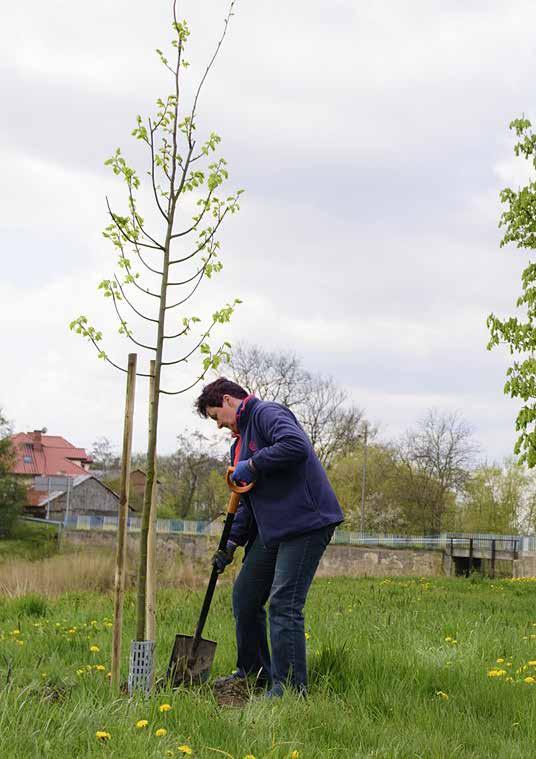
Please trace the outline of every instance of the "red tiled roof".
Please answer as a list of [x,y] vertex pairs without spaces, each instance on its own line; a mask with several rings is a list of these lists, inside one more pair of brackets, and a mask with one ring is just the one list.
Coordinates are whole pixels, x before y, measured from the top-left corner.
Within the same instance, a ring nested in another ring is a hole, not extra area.
[[92,461],[83,448],[77,448],[60,436],[53,436],[41,435],[37,437],[30,433],[18,433],[10,437],[15,450],[16,457],[12,472],[16,474],[22,474],[34,476],[50,476],[59,475],[76,476],[86,472],[82,465]]

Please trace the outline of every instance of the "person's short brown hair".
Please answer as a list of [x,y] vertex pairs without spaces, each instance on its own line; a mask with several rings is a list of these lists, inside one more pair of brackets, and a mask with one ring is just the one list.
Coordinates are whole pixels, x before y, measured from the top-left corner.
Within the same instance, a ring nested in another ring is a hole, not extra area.
[[223,407],[223,395],[229,395],[235,398],[240,399],[247,397],[248,393],[245,389],[236,383],[224,377],[219,378],[205,386],[194,404],[197,411],[200,416],[207,418],[207,407]]

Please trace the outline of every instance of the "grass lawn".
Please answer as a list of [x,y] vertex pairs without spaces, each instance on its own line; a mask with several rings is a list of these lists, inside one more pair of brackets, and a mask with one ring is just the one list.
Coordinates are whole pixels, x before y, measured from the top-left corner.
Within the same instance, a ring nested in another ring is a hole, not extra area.
[[[0,604],[0,756],[5,757],[179,757],[190,753],[196,757],[316,759],[323,757],[532,757],[536,755],[536,679],[536,581],[440,579],[317,579],[311,591],[306,612],[311,680],[310,696],[306,702],[289,694],[277,702],[254,701],[242,709],[221,708],[215,703],[209,686],[190,691],[160,692],[147,699],[110,698],[108,681],[111,636],[112,596],[86,592],[67,594],[53,601],[30,595]],[[158,669],[164,671],[175,632],[193,633],[202,594],[186,590],[163,590],[159,597]],[[213,675],[229,672],[234,666],[234,646],[229,584],[218,588],[205,633],[219,642]],[[133,627],[134,598],[127,597],[123,671],[126,676],[129,642]],[[167,712],[158,710],[163,703],[172,706]],[[147,720],[146,727],[135,727],[139,720]]]

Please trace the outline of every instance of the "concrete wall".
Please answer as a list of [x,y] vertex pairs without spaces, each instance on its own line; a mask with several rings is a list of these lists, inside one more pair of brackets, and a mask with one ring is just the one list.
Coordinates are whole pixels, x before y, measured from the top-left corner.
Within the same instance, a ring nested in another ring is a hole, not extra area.
[[[445,573],[443,566],[443,555],[441,551],[409,550],[336,545],[329,545],[318,569],[318,576],[334,576],[338,575],[357,576],[441,576]],[[217,540],[206,536],[166,535],[160,534],[157,541],[157,551],[159,560],[174,560],[179,553],[194,561],[208,562],[217,545]],[[115,532],[108,532],[69,530],[64,536],[69,543],[97,546],[115,546]],[[137,550],[138,534],[129,534],[127,549],[128,554]]]
[[[71,490],[69,502],[69,514],[76,513],[91,516],[107,516],[116,515],[118,511],[119,498],[94,478],[89,478]],[[50,519],[61,521],[65,515],[67,496],[63,494],[50,502]]]
[[513,578],[536,577],[536,554],[527,554],[517,560],[513,561]]

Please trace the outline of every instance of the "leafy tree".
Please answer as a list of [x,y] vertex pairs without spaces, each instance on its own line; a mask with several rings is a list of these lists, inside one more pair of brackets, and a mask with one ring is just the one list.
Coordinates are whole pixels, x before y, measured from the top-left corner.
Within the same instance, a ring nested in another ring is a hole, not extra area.
[[495,465],[483,465],[473,471],[465,486],[465,492],[460,505],[458,529],[465,532],[491,532],[509,534],[518,532],[522,516],[524,495],[527,479],[527,474],[516,460],[511,459],[506,461],[503,467]]
[[0,408],[0,537],[8,537],[11,533],[26,501],[26,491],[24,487],[11,473],[15,452],[10,437],[12,431],[9,422]]
[[348,394],[337,385],[332,378],[312,373],[303,368],[301,361],[294,353],[288,352],[267,351],[255,345],[240,344],[234,351],[228,365],[234,381],[265,400],[279,402],[292,409],[308,435],[322,463],[329,468],[336,457],[352,450],[359,438],[363,412],[354,405],[348,405]]
[[[522,405],[517,415],[515,427],[519,434],[513,451],[531,468],[536,465],[536,360],[534,353],[536,346],[536,263],[530,259],[521,276],[521,293],[515,304],[523,314],[501,319],[491,313],[487,320],[490,336],[488,350],[502,344],[507,346],[514,359],[512,364],[507,370],[507,380],[504,386],[505,394],[521,400]],[[536,249],[536,180],[532,177],[527,184],[516,191],[510,188],[503,189],[500,194],[500,200],[506,207],[501,216],[499,226],[505,230],[500,247],[513,243],[519,248],[530,251]],[[520,118],[511,122],[510,129],[516,133],[517,141],[514,146],[515,156],[524,158],[536,169],[536,136],[528,119]]]
[[[229,343],[225,342],[213,349],[209,342],[214,328],[229,321],[239,300],[235,299],[213,313],[209,323],[204,326],[198,316],[184,310],[203,280],[209,279],[221,270],[219,231],[226,217],[238,211],[241,191],[220,193],[229,176],[226,160],[218,154],[221,138],[211,130],[201,140],[197,137],[199,125],[197,119],[199,99],[227,32],[235,1],[230,1],[221,37],[209,62],[189,101],[183,81],[188,65],[185,53],[190,32],[187,23],[178,19],[174,0],[171,53],[156,50],[158,57],[171,78],[171,93],[156,100],[156,114],[144,119],[138,114],[132,135],[146,150],[148,183],[154,204],[150,221],[146,222],[138,203],[142,182],[140,175],[127,161],[119,147],[105,163],[126,187],[126,209],[115,211],[107,199],[110,222],[103,233],[117,255],[115,275],[100,282],[99,288],[112,305],[118,320],[120,334],[154,359],[154,371],[140,372],[138,376],[151,377],[150,406],[150,426],[147,451],[147,473],[140,541],[136,634],[138,641],[144,639],[146,596],[147,550],[153,488],[156,475],[157,436],[160,398],[163,394],[176,395],[188,391],[228,355]],[[111,358],[103,347],[103,334],[82,315],[72,321],[71,328],[89,340],[103,360],[123,372],[127,369]],[[163,370],[172,367],[184,367],[197,354],[201,355],[202,367],[195,378],[174,390],[162,384]],[[127,308],[153,338],[136,335],[125,315]],[[183,338],[189,346],[171,356],[172,347]]]
[[[396,452],[390,445],[372,442],[367,449],[367,455],[365,501],[365,530],[370,531],[399,533],[406,531],[408,520],[403,508],[403,495],[401,487],[403,480],[401,467],[397,459]],[[364,449],[361,444],[351,452],[334,460],[330,472],[330,481],[342,506],[345,516],[345,529],[359,530],[363,479],[363,463]]]

